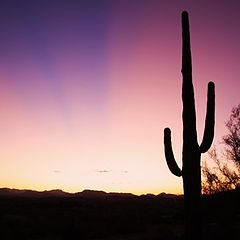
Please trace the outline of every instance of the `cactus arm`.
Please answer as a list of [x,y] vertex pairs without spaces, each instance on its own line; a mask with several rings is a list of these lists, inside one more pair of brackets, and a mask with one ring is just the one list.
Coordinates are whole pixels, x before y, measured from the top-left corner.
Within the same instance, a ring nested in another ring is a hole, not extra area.
[[210,147],[212,143],[214,135],[214,128],[215,122],[214,118],[215,114],[215,86],[213,82],[209,82],[208,85],[208,90],[207,105],[207,109],[205,123],[205,128],[202,142],[199,148],[200,152],[203,153],[207,151]]
[[167,164],[169,168],[172,173],[173,174],[179,177],[182,176],[182,173],[175,160],[172,148],[171,139],[171,130],[169,128],[165,128],[164,131],[164,145],[165,155],[167,163]]

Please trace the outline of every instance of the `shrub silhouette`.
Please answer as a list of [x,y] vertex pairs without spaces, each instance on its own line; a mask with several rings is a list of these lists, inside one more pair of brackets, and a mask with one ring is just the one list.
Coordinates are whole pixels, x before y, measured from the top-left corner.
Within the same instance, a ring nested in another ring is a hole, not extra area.
[[171,132],[169,128],[165,128],[164,133],[164,137],[165,155],[168,167],[173,174],[179,177],[182,176],[183,180],[185,213],[185,234],[184,238],[188,240],[196,239],[201,239],[202,232],[201,207],[201,168],[200,164],[201,154],[207,151],[210,147],[212,143],[214,134],[214,126],[215,122],[214,118],[215,112],[215,87],[213,82],[208,82],[208,90],[207,109],[204,134],[202,143],[199,145],[197,141],[196,120],[194,92],[192,80],[192,66],[190,42],[189,21],[188,14],[185,10],[182,14],[182,70],[181,70],[183,78],[182,91],[183,111],[182,115],[183,123],[183,139],[182,162],[182,171],[178,166],[174,158],[171,141]]

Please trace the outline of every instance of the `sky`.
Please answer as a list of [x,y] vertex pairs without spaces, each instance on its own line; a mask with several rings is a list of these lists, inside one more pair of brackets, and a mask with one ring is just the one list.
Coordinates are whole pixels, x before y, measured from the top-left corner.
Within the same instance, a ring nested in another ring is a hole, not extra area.
[[[172,193],[182,193],[182,179],[172,175],[168,169],[164,156],[163,141],[163,129],[170,126],[172,133],[173,147],[177,161],[181,167],[182,136],[181,63],[181,11],[188,10],[190,17],[190,23],[193,69],[193,77],[196,105],[198,138],[201,143],[205,117],[207,86],[208,81],[214,81],[216,85],[216,120],[214,144],[218,146],[222,137],[226,133],[225,124],[232,108],[240,103],[239,90],[239,75],[240,39],[239,16],[240,4],[239,0],[204,0],[200,1],[188,0],[31,0],[1,0],[0,5],[0,168],[0,187],[41,190],[60,189],[70,192],[78,192],[85,189],[102,190],[109,192],[131,192],[136,194],[165,192]],[[206,153],[202,158],[207,159]]]

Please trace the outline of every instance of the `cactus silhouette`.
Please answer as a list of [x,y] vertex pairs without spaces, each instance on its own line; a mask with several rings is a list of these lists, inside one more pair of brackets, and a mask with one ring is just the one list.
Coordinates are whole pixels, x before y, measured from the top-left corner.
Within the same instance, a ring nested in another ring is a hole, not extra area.
[[179,177],[182,176],[183,180],[185,215],[185,228],[184,239],[191,240],[201,239],[202,233],[201,202],[201,166],[200,164],[201,154],[207,151],[210,147],[212,143],[214,134],[214,126],[215,122],[214,118],[215,112],[215,87],[213,82],[208,82],[207,109],[205,123],[205,128],[202,143],[199,145],[197,141],[196,118],[195,107],[194,92],[192,80],[192,66],[190,42],[189,21],[188,14],[185,10],[182,14],[182,70],[181,70],[183,78],[182,89],[183,113],[182,112],[183,126],[183,139],[182,162],[182,171],[178,166],[174,158],[171,141],[171,132],[169,128],[165,128],[164,133],[164,141],[165,155],[168,167],[173,174]]

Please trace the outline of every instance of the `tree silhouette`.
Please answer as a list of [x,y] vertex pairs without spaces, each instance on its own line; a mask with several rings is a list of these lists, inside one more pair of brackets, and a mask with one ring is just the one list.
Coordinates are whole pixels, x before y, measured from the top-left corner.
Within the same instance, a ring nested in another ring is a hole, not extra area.
[[203,184],[203,193],[208,194],[235,189],[240,187],[240,104],[237,106],[232,108],[232,110],[229,119],[226,123],[227,130],[227,134],[222,138],[224,146],[224,154],[219,155],[215,147],[209,151],[209,156],[212,161],[213,159],[213,166],[209,167],[207,163],[205,162],[202,169],[204,179]]
[[231,113],[230,117],[226,124],[227,130],[228,130],[228,134],[223,137],[223,141],[226,147],[227,158],[230,160],[231,160],[238,166],[240,166],[240,103],[237,107],[233,107]]
[[183,123],[183,148],[182,159],[183,165],[182,170],[179,168],[174,158],[171,142],[171,132],[169,128],[164,129],[164,135],[165,155],[168,166],[171,172],[178,177],[182,176],[183,180],[185,213],[185,234],[184,238],[187,240],[197,240],[201,239],[202,233],[201,202],[201,170],[200,163],[201,153],[207,152],[212,143],[214,132],[215,99],[215,87],[213,82],[209,82],[208,87],[207,114],[206,114],[204,136],[200,147],[197,141],[196,120],[194,92],[192,80],[192,66],[190,42],[189,21],[188,13],[185,10],[182,14],[182,74],[183,78],[182,91],[183,111],[182,115]]

